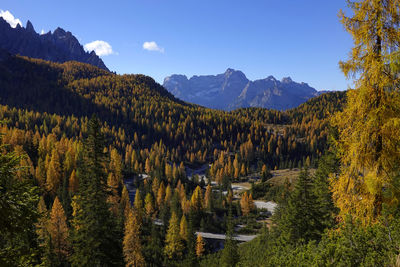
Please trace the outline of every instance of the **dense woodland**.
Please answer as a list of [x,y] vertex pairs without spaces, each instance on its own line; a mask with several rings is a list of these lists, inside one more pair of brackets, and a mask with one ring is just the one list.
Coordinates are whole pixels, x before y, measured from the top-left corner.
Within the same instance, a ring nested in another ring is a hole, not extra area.
[[[87,140],[95,135],[100,135],[97,145],[101,147],[102,158],[95,176],[103,193],[103,206],[109,208],[115,218],[114,243],[108,242],[118,251],[115,265],[123,264],[123,258],[124,231],[132,231],[133,239],[140,237],[140,254],[144,262],[151,263],[155,266],[168,263],[168,259],[181,262],[197,241],[195,237],[186,237],[197,230],[225,233],[229,206],[233,206],[235,216],[248,215],[255,212],[251,192],[240,204],[232,200],[232,191],[225,196],[213,190],[202,181],[187,178],[186,167],[196,168],[205,164],[211,164],[207,176],[223,190],[229,189],[231,182],[238,181],[258,172],[267,177],[270,169],[302,167],[306,163],[314,166],[327,146],[329,128],[327,119],[329,114],[341,109],[345,97],[344,93],[325,94],[293,110],[283,112],[260,109],[241,109],[230,113],[208,109],[178,101],[150,78],[139,75],[115,75],[85,64],[73,62],[59,64],[26,58],[11,56],[1,63],[1,109],[0,114],[3,150],[19,160],[15,165],[21,167],[15,174],[15,178],[31,186],[36,193],[31,196],[38,206],[33,214],[42,225],[36,224],[32,227],[31,236],[39,235],[34,244],[24,244],[28,247],[37,247],[28,259],[13,258],[19,260],[37,262],[51,262],[55,260],[62,265],[73,264],[74,250],[82,253],[75,262],[83,261],[84,247],[75,248],[73,234],[78,197],[89,185],[84,185],[84,176],[88,175]],[[180,249],[166,257],[169,224],[172,219],[177,222],[181,242]],[[132,179],[137,189],[135,199],[130,199],[123,181]],[[59,216],[63,236],[52,236],[50,227]],[[91,207],[88,211],[102,223],[110,216],[106,210],[95,212]],[[54,252],[52,239],[63,239],[63,247]],[[137,229],[125,229],[127,219],[135,223]],[[201,254],[211,251],[211,247],[200,249]],[[163,225],[154,225],[153,219],[160,219]],[[146,174],[150,177],[140,181],[141,174]],[[261,197],[266,193],[264,188],[257,195]],[[135,210],[131,216],[131,201]],[[100,219],[102,211],[105,217]]]
[[[297,108],[283,112],[258,108],[249,108],[226,112],[208,109],[178,100],[152,79],[142,75],[117,75],[86,64],[71,62],[61,64],[11,55],[4,56],[0,61],[0,218],[0,266],[319,266],[400,266],[399,173],[399,148],[400,103],[399,84],[400,2],[396,0],[365,0],[348,3],[354,14],[351,18],[340,12],[344,27],[354,36],[354,48],[348,61],[339,63],[346,76],[357,78],[354,89],[344,92],[331,92],[312,99]],[[270,183],[271,170],[302,168],[296,181],[277,186]],[[255,199],[274,200],[278,205],[270,224],[258,223],[261,213],[254,206]],[[203,238],[198,232],[226,233],[223,251]],[[245,181],[252,177],[260,178],[238,197],[233,192],[231,183]],[[253,241],[239,245],[234,238],[239,233],[259,234]],[[206,180],[190,174],[194,169],[207,168]],[[237,225],[246,225],[238,231]]]

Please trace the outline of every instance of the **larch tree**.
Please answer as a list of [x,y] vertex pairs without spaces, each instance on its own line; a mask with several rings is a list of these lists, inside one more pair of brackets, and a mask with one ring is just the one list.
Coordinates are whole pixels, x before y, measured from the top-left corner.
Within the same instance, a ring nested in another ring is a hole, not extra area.
[[180,234],[179,220],[175,212],[173,212],[170,219],[168,228],[166,236],[164,251],[165,255],[170,259],[172,259],[176,260],[181,258],[183,253],[184,247]]
[[165,187],[163,182],[161,182],[157,192],[157,203],[158,207],[161,207],[162,203],[163,205],[165,194]]
[[53,203],[50,215],[49,232],[51,239],[53,249],[56,256],[59,264],[65,263],[69,253],[69,244],[68,240],[69,236],[69,230],[67,224],[67,219],[63,208],[57,196]]
[[153,198],[151,194],[149,193],[147,193],[145,199],[145,207],[146,215],[151,218],[154,213],[155,212],[154,207]]
[[148,174],[150,174],[152,169],[151,167],[150,160],[148,157],[145,162],[145,172]]
[[168,205],[169,205],[169,203],[172,197],[172,189],[169,183],[168,185],[165,192],[165,198],[164,203]]
[[74,193],[76,193],[78,189],[78,180],[75,169],[71,172],[71,174],[69,180],[69,184],[68,182],[69,187],[68,188],[69,192]]
[[339,152],[342,168],[340,174],[337,178],[332,179],[332,190],[335,203],[340,209],[340,215],[342,219],[349,214],[367,224],[376,222],[382,212],[383,207],[393,208],[397,206],[400,199],[400,189],[398,185],[400,178],[400,156],[398,152],[400,148],[399,136],[400,126],[400,78],[399,73],[400,13],[400,0],[374,0],[352,1],[348,0],[348,5],[352,11],[353,17],[347,17],[342,10],[340,16],[345,29],[351,34],[354,40],[354,45],[347,61],[340,62],[340,66],[347,78],[355,78],[355,89],[347,92],[347,105],[341,113],[334,117],[333,123],[338,129],[340,134],[336,144]]
[[128,213],[128,216],[126,220],[125,225],[123,244],[123,252],[126,266],[130,266],[135,267],[145,266],[145,262],[144,258],[142,254],[142,248],[140,236],[140,222],[137,217],[133,212],[131,208]]
[[54,195],[56,192],[61,182],[61,167],[59,155],[57,150],[53,148],[51,159],[47,170],[46,187],[49,192]]
[[191,198],[191,205],[193,209],[197,211],[201,211],[203,207],[203,201],[202,192],[200,186],[197,186],[194,191]]
[[199,234],[197,235],[196,248],[196,253],[197,257],[199,257],[203,256],[203,255],[205,251],[205,243],[201,235]]
[[247,192],[244,192],[241,198],[240,203],[241,210],[243,215],[246,216],[250,213],[251,209],[249,204],[249,197]]
[[210,184],[208,184],[206,188],[204,199],[204,206],[207,210],[211,211],[213,207],[212,206],[212,188]]
[[134,206],[136,214],[137,213],[140,220],[141,221],[143,217],[143,203],[139,189],[137,189],[135,193]]
[[188,239],[188,226],[186,218],[185,214],[184,216],[183,214],[180,222],[180,235],[182,239],[187,241]]
[[124,212],[123,213],[126,219],[128,217],[128,213],[131,208],[131,204],[129,196],[129,193],[125,185],[123,185],[121,196],[120,205],[120,210]]

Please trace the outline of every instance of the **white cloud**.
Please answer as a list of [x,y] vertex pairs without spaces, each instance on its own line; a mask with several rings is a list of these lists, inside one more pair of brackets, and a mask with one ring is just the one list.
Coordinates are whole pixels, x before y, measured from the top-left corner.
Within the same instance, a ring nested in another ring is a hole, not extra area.
[[43,28],[40,33],[41,35],[45,34],[45,32]]
[[108,43],[104,41],[98,40],[91,42],[84,45],[84,49],[90,52],[93,51],[99,56],[104,56],[114,54],[116,54],[112,49],[111,45]]
[[143,45],[143,49],[150,51],[156,51],[162,53],[164,53],[164,48],[158,46],[156,42],[152,41],[150,42],[144,42]]
[[1,17],[10,24],[12,28],[15,28],[19,23],[22,28],[22,24],[21,21],[13,16],[8,10],[4,11],[0,9],[0,17]]

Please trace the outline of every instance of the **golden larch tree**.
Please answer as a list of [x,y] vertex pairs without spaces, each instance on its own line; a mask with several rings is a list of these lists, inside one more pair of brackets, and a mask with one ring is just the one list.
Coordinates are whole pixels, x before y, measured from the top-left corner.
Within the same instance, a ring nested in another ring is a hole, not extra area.
[[120,208],[123,212],[126,219],[128,217],[129,211],[131,208],[131,204],[129,196],[129,193],[125,185],[123,185],[122,194],[121,192]]
[[125,223],[123,243],[123,252],[126,266],[130,266],[135,267],[145,266],[145,260],[142,254],[142,247],[140,237],[140,222],[131,209],[129,209],[127,219]]
[[164,203],[168,205],[169,205],[169,203],[172,197],[172,189],[169,183],[168,185],[165,192],[165,198]]
[[182,239],[187,241],[188,239],[188,226],[186,218],[185,214],[184,216],[183,214],[180,222],[180,235]]
[[204,255],[205,249],[205,243],[201,235],[202,234],[198,234],[197,236],[196,245],[196,253],[197,257],[200,257]]
[[143,203],[139,189],[137,189],[135,193],[134,205],[135,211],[137,214],[139,219],[141,220],[143,217]]
[[151,218],[154,213],[155,212],[154,207],[153,198],[151,194],[149,193],[147,193],[145,199],[145,207],[146,215]]
[[177,216],[175,212],[173,212],[169,221],[169,224],[166,236],[164,251],[164,252],[169,259],[178,259],[182,257],[183,249],[184,251],[184,246],[182,240],[180,236],[180,232],[179,221]]
[[343,219],[348,213],[365,224],[374,223],[382,213],[383,206],[392,207],[398,206],[400,192],[399,183],[400,141],[399,143],[400,121],[399,67],[400,19],[400,0],[364,0],[362,1],[348,1],[348,5],[352,11],[353,17],[347,17],[342,10],[340,16],[345,29],[351,34],[354,40],[354,45],[347,61],[339,63],[341,68],[347,78],[355,78],[355,90],[349,90],[347,94],[347,104],[343,111],[333,118],[333,124],[339,131],[339,137],[336,144],[341,162],[341,174],[337,177],[332,177],[331,183],[335,203],[340,209],[339,216]]
[[201,188],[200,186],[197,186],[194,191],[191,198],[191,206],[193,209],[198,211],[202,209],[203,205],[203,200]]
[[251,209],[250,208],[249,201],[249,197],[247,193],[248,192],[244,192],[241,198],[240,203],[241,208],[242,212],[243,215],[246,216],[249,214]]
[[71,173],[69,180],[68,187],[68,191],[72,193],[76,193],[78,189],[78,178],[76,174],[76,172],[74,169]]
[[61,167],[59,155],[57,150],[53,148],[51,159],[47,170],[46,187],[49,192],[54,195],[56,192],[61,182]]
[[160,208],[162,204],[163,204],[165,195],[165,187],[163,182],[161,182],[159,188],[158,187],[157,198],[157,203]]
[[57,196],[53,204],[50,216],[49,232],[51,237],[52,247],[53,245],[55,255],[57,256],[60,261],[68,256],[69,250],[69,242],[68,244],[69,231],[66,220],[66,216],[63,208]]

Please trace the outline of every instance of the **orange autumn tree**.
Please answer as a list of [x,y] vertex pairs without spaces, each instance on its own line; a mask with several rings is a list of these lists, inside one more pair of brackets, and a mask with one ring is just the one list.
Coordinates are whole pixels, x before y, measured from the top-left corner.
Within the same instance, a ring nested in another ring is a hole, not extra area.
[[354,45],[347,61],[340,62],[340,66],[347,78],[355,78],[355,90],[349,90],[347,94],[347,105],[342,112],[336,115],[333,120],[333,124],[339,131],[339,137],[336,144],[341,160],[341,172],[339,176],[332,179],[331,184],[335,203],[340,209],[339,216],[343,219],[348,213],[365,224],[377,222],[386,206],[391,213],[398,207],[400,198],[400,189],[398,185],[400,180],[400,140],[399,136],[400,128],[400,78],[399,73],[400,13],[400,0],[364,0],[362,1],[348,1],[348,6],[352,9],[353,17],[348,17],[341,10],[340,17],[344,26],[354,39]]
[[49,233],[51,237],[52,246],[55,254],[60,262],[65,259],[68,255],[69,249],[68,236],[69,238],[69,232],[66,220],[66,216],[63,208],[57,196],[53,204],[50,216]]
[[248,192],[244,192],[242,196],[240,201],[240,205],[242,212],[243,215],[246,216],[250,213],[251,209],[249,201],[249,197],[247,193]]

